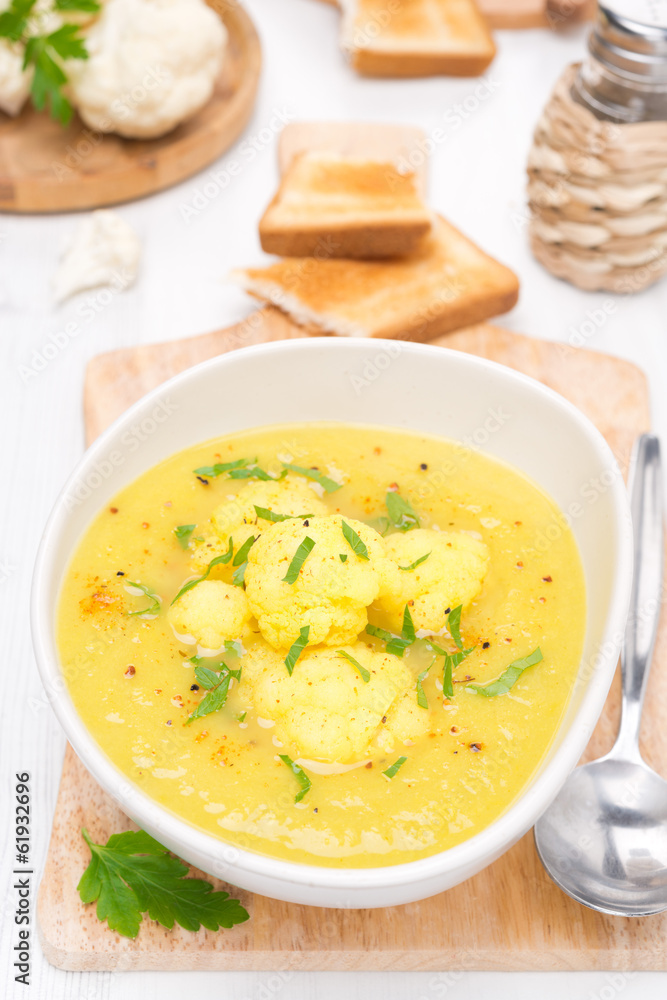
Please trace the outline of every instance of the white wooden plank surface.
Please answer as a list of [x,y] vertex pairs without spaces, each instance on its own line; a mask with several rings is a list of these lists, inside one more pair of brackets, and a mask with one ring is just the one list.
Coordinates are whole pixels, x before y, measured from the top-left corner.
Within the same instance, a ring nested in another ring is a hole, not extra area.
[[[28,618],[30,576],[39,535],[57,490],[83,449],[80,388],[85,364],[95,353],[119,346],[180,337],[227,325],[250,311],[243,294],[221,281],[232,266],[261,259],[255,226],[276,184],[274,131],[281,118],[352,118],[410,122],[440,136],[432,157],[431,200],[434,206],[519,273],[523,284],[520,304],[502,324],[537,336],[565,341],[575,336],[588,346],[630,358],[644,367],[651,377],[655,428],[667,440],[667,282],[631,300],[584,294],[551,278],[531,259],[525,242],[524,165],[533,125],[561,68],[582,55],[585,28],[558,37],[546,31],[498,32],[499,56],[487,74],[487,88],[472,80],[362,81],[345,67],[337,46],[337,11],[308,0],[245,0],[261,34],[265,53],[265,72],[256,112],[244,139],[217,165],[221,178],[231,157],[244,166],[224,191],[206,174],[149,200],[121,207],[121,214],[140,232],[145,249],[138,285],[109,302],[94,294],[94,319],[81,315],[82,298],[56,309],[49,288],[61,239],[76,224],[76,217],[0,217],[0,395],[3,419],[0,425],[0,625],[5,642],[0,682],[0,759],[2,763],[0,845],[0,997],[35,1000],[175,1000],[196,990],[199,1000],[255,998],[381,1000],[487,999],[596,1000],[661,1000],[667,991],[665,975],[561,974],[295,974],[289,979],[264,973],[87,976],[59,972],[44,964],[33,938],[32,985],[27,989],[14,983],[11,950],[15,942],[10,871],[12,857],[7,807],[14,770],[32,771],[34,824],[33,859],[38,871],[45,855],[64,742],[43,697],[31,653]],[[78,331],[39,372],[21,377],[54,336],[74,321]],[[182,214],[199,190],[206,206],[187,225]],[[603,302],[613,301],[614,311],[598,325]]]

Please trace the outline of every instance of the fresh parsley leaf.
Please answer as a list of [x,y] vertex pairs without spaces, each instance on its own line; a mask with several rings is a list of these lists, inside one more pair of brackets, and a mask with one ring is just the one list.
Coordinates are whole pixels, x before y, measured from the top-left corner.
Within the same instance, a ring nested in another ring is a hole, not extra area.
[[326,493],[331,493],[340,489],[342,484],[337,483],[332,479],[322,474],[316,469],[302,467],[287,463],[282,463],[285,469],[301,475],[317,483],[322,486]]
[[200,475],[209,478],[216,478],[225,473],[252,465],[256,463],[257,459],[239,459],[225,463],[217,463],[211,466],[204,466],[193,470],[195,475]]
[[29,17],[37,0],[12,0],[8,7],[0,16],[0,37],[5,37],[12,41],[19,42],[27,29]]
[[94,844],[84,828],[82,834],[91,851],[91,859],[77,886],[83,904],[97,902],[97,916],[102,921],[106,920],[110,929],[126,937],[136,938],[144,912],[170,930],[176,922],[185,929],[195,932],[202,926],[214,932],[222,927],[229,928],[250,918],[238,900],[229,898],[229,893],[214,891],[210,883],[202,879],[186,878],[188,866],[168,853],[164,847],[143,831],[129,831],[111,836],[106,845]]
[[310,624],[300,629],[299,637],[295,641],[290,648],[284,662],[288,672],[291,676],[295,665],[307,644],[310,630]]
[[390,527],[391,523],[388,517],[380,516],[367,523],[382,536],[384,536]]
[[208,577],[212,569],[216,566],[228,563],[232,557],[233,551],[233,545],[231,536],[230,535],[228,549],[226,553],[216,557],[209,563],[203,575],[187,582],[179,591],[170,604],[175,604],[184,594],[203,581]]
[[401,756],[387,769],[382,772],[388,779],[392,779],[407,760],[407,756]]
[[342,533],[355,554],[360,558],[364,560],[369,560],[370,558],[367,547],[358,534],[352,527],[343,520],[342,523]]
[[280,522],[292,519],[306,519],[312,517],[312,514],[291,515],[281,514],[257,505],[253,505],[258,518],[273,522]]
[[402,497],[396,492],[390,491],[386,494],[385,501],[390,520],[393,525],[397,530],[405,532],[414,528],[419,528],[420,524],[419,519],[417,515],[409,502]]
[[149,590],[149,588],[138,582],[127,580],[125,589],[129,591],[129,587],[139,591],[144,595],[151,600],[151,604],[147,607],[142,609],[127,612],[128,616],[147,616],[156,617],[160,610],[161,604],[161,598],[156,594]]
[[172,530],[182,549],[187,549],[190,538],[197,524],[190,524],[188,525],[180,525]]
[[282,578],[284,582],[292,585],[296,582],[303,564],[315,545],[315,541],[307,535],[297,549],[288,568],[286,575]]
[[187,719],[185,725],[188,725],[197,718],[201,718],[218,710],[224,706],[227,698],[232,677],[240,681],[241,670],[235,671],[229,669],[223,662],[219,674],[207,667],[195,666],[195,677],[200,686],[206,689],[207,693],[194,711]]
[[229,479],[258,479],[264,481],[275,481],[275,478],[258,466],[255,465],[251,467],[233,469],[229,473]]
[[408,566],[403,566],[399,565],[398,568],[404,571],[409,571],[413,570],[420,565],[426,561],[430,557],[431,552],[429,552],[424,555],[416,560]]
[[[37,110],[42,110],[48,106],[52,117],[66,126],[71,119],[74,110],[62,91],[63,86],[68,80],[60,61],[71,59],[86,60],[88,56],[80,26],[73,24],[66,24],[48,34],[30,33],[28,21],[24,18],[14,22],[14,34],[22,22],[21,34],[14,40],[24,46],[23,69],[33,68],[31,91],[32,102]],[[0,22],[0,33],[3,26]]]
[[342,563],[346,562],[348,558],[348,555],[343,553],[339,553],[339,558]]
[[404,610],[402,628],[402,637],[411,644],[416,641],[416,634],[413,621],[408,604],[406,603]]
[[447,620],[447,628],[458,649],[463,649],[463,643],[460,632],[460,623],[461,619],[462,605],[460,605],[450,611]]
[[350,662],[358,671],[364,683],[368,683],[371,678],[370,672],[365,668],[350,654],[343,650],[337,650],[338,654]]
[[240,657],[243,653],[243,648],[240,642],[231,640],[224,640],[224,646],[225,650],[235,655]]
[[237,716],[237,720],[239,723],[243,723],[246,717],[248,711],[244,711]]
[[543,660],[543,654],[538,646],[532,653],[525,657],[513,661],[495,681],[485,685],[468,685],[468,688],[486,697],[492,697],[507,694],[525,670]]
[[280,759],[290,768],[297,779],[300,786],[300,790],[296,795],[294,800],[295,804],[302,800],[310,789],[312,784],[310,779],[302,768],[297,764],[287,755],[279,755]]
[[244,561],[238,568],[234,570],[232,577],[232,582],[234,586],[245,587],[245,573],[247,566],[247,561]]
[[54,5],[54,9],[62,11],[78,11],[94,13],[101,9],[101,4],[94,0],[55,0]]
[[436,660],[435,656],[430,664],[419,674],[416,682],[417,700],[418,705],[423,708],[428,710],[428,701],[422,685],[430,670]]

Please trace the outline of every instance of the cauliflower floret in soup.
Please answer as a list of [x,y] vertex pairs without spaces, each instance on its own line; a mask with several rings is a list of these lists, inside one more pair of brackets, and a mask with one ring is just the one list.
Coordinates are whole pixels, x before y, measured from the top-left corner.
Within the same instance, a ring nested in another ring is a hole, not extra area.
[[225,641],[238,639],[243,633],[251,615],[246,596],[242,589],[219,580],[204,580],[185,593],[168,610],[168,619],[174,630],[181,637],[192,636],[204,649],[217,650],[223,646]]
[[73,102],[85,123],[96,130],[116,133],[129,138],[153,138],[167,133],[202,108],[211,97],[222,65],[227,39],[227,32],[218,15],[201,0],[109,0],[86,34],[87,60],[68,60],[67,69]]
[[[260,536],[249,552],[245,580],[248,601],[264,638],[276,649],[290,648],[304,626],[309,626],[308,645],[334,645],[352,641],[364,630],[367,623],[367,608],[379,595],[385,555],[382,537],[373,529],[358,520],[335,515],[275,523]],[[293,583],[284,579],[300,546],[308,537],[315,543],[305,559]],[[368,553],[366,558],[354,552],[343,532],[343,521],[359,536]]]

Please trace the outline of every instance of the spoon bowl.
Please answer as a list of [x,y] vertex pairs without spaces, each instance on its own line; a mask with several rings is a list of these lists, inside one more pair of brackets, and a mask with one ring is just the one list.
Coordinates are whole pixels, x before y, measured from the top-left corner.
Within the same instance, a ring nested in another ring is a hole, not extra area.
[[579,902],[605,913],[629,916],[642,916],[660,912],[667,907],[667,783],[644,763],[607,757],[578,768],[567,782],[550,808],[538,822],[535,829],[536,846],[541,859],[555,883]]

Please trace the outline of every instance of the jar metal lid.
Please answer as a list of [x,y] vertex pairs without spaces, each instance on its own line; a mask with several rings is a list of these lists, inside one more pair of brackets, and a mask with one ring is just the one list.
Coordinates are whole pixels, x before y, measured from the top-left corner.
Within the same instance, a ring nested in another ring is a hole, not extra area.
[[589,50],[594,57],[637,86],[667,87],[667,0],[600,0],[595,25],[589,39]]

